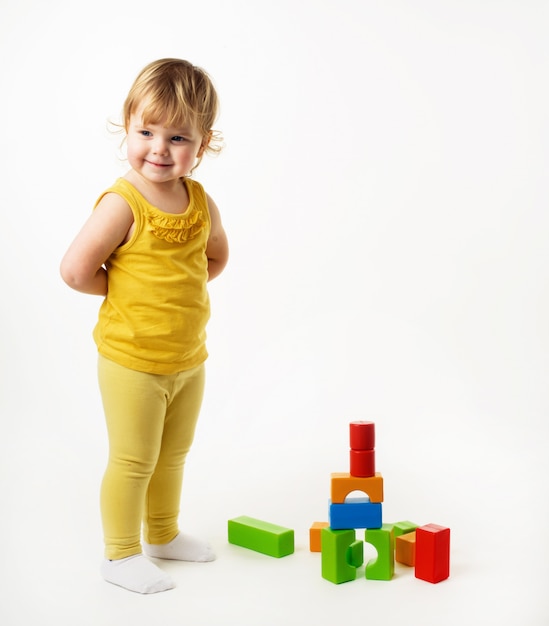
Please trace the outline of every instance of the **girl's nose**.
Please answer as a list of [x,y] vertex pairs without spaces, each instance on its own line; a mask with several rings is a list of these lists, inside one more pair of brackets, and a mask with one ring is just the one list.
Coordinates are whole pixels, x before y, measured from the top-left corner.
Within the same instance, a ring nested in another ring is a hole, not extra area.
[[167,142],[162,138],[156,138],[153,147],[153,152],[156,154],[166,154],[167,152]]

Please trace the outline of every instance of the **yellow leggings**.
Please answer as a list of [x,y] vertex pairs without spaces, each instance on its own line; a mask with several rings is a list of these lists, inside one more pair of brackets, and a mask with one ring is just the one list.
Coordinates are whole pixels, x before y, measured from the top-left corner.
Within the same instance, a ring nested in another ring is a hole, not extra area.
[[98,373],[109,438],[109,458],[101,489],[101,507],[105,544],[105,556],[109,559],[125,558],[141,552],[141,526],[145,542],[152,544],[164,544],[170,542],[179,532],[178,521],[184,462],[192,443],[204,391],[205,369],[203,364],[191,370],[171,375],[156,375],[131,370],[99,356]]

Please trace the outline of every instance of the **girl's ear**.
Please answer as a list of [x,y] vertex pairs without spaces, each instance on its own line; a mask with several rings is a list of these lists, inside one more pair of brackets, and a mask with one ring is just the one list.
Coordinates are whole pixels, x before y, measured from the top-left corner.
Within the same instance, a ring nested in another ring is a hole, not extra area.
[[198,158],[202,157],[206,149],[210,143],[212,139],[213,134],[210,130],[203,138],[197,157]]

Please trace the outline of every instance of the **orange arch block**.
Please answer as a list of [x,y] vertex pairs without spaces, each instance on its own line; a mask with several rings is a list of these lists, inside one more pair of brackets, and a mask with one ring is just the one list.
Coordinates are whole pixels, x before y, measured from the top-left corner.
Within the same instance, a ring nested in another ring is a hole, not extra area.
[[376,472],[374,476],[368,477],[357,477],[353,476],[349,473],[331,473],[331,499],[332,503],[344,503],[346,496],[353,491],[361,491],[367,494],[371,502],[379,503],[383,502],[383,479],[381,473]]

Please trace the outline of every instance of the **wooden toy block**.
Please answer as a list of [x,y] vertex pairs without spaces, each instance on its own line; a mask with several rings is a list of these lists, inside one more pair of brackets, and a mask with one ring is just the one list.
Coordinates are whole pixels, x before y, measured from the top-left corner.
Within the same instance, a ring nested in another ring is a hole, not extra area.
[[450,529],[445,527],[434,524],[427,524],[416,529],[415,577],[433,583],[437,583],[449,577],[450,548]]
[[365,571],[365,578],[371,580],[391,580],[394,574],[394,564],[395,560],[394,551],[394,539],[391,525],[384,525],[378,529],[367,529],[365,532],[365,540],[376,548],[377,552],[377,558],[369,561],[366,566]]
[[382,525],[382,503],[371,503],[367,498],[349,498],[343,503],[329,503],[329,521],[330,528],[335,529],[380,528]]
[[347,495],[353,491],[359,491],[364,492],[372,503],[379,503],[383,502],[383,479],[381,473],[377,472],[371,477],[357,477],[353,476],[349,473],[331,473],[331,501],[337,504],[344,503]]
[[346,560],[348,564],[356,568],[360,567],[364,561],[364,542],[359,540],[360,541],[355,541],[347,548],[346,555]]
[[375,423],[370,421],[355,421],[350,423],[349,427],[350,429],[350,448],[354,450],[371,450],[375,448]]
[[329,522],[314,522],[309,530],[309,534],[310,552],[321,552],[321,532],[322,528],[329,527]]
[[405,534],[415,531],[417,529],[418,525],[412,522],[408,521],[401,521],[393,524],[393,531],[395,539],[399,536]]
[[355,530],[350,529],[342,530],[334,530],[328,527],[321,529],[321,569],[323,578],[333,583],[338,584],[351,581],[356,579],[357,567],[361,565],[360,558],[359,549],[356,544],[361,542],[356,542],[356,537]]
[[399,563],[413,567],[415,566],[416,538],[416,532],[414,531],[399,535],[395,539],[395,560]]
[[375,450],[356,450],[350,449],[350,474],[354,477],[371,477],[375,476]]
[[228,521],[228,537],[229,543],[253,550],[264,554],[278,558],[294,553],[294,531],[290,529],[246,516],[241,516]]

